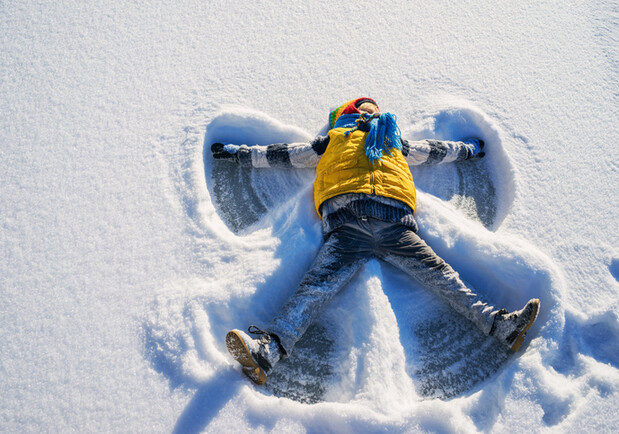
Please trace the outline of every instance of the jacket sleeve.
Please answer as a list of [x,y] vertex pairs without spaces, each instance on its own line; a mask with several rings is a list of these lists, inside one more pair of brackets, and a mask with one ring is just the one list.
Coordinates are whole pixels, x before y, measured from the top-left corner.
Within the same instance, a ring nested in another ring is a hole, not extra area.
[[402,152],[406,160],[409,165],[431,165],[466,160],[470,156],[469,148],[466,144],[460,141],[447,141],[431,140],[409,141],[405,139],[401,139],[402,143]]
[[316,167],[329,142],[328,136],[320,136],[309,143],[296,143],[288,144],[282,143],[263,146],[231,145],[233,144],[225,145],[225,149],[229,152],[234,153],[238,153],[239,160],[239,164],[246,167],[267,168],[307,168]]

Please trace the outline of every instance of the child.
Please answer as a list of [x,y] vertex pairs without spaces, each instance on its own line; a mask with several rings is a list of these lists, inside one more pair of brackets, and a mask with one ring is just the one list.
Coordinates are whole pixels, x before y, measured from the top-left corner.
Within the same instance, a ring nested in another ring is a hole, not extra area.
[[325,242],[295,292],[282,308],[279,315],[263,330],[251,325],[248,330],[256,339],[239,330],[231,330],[226,337],[227,349],[242,366],[244,373],[257,384],[264,384],[269,374],[280,359],[289,355],[293,347],[328,301],[353,278],[359,269],[371,258],[379,258],[395,266],[419,281],[443,299],[456,311],[476,324],[486,334],[492,336],[515,352],[521,347],[527,331],[536,319],[540,304],[538,299],[532,299],[521,310],[509,313],[505,309],[497,310],[480,299],[478,295],[461,281],[457,272],[436,254],[417,234],[417,226],[413,215],[416,207],[416,192],[409,165],[430,164],[483,158],[484,141],[474,138],[458,142],[429,140],[410,142],[401,138],[395,115],[380,112],[377,103],[369,98],[358,98],[342,105],[330,113],[330,129],[326,137],[318,137],[308,144],[277,144],[266,146],[239,146],[216,143],[211,146],[214,158],[228,160],[250,167],[316,167],[314,190],[315,208],[321,219]]

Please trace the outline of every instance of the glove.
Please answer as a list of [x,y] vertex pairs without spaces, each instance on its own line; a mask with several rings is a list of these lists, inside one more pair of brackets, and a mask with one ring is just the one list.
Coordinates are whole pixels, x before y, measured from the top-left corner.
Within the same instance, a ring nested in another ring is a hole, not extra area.
[[482,151],[486,143],[481,139],[475,138],[468,138],[462,141],[467,146],[468,155],[466,159],[471,160],[475,160],[483,158],[485,156],[485,152]]
[[226,160],[238,163],[239,159],[238,153],[229,151],[225,149],[225,145],[221,143],[215,143],[211,145],[211,150],[214,159]]

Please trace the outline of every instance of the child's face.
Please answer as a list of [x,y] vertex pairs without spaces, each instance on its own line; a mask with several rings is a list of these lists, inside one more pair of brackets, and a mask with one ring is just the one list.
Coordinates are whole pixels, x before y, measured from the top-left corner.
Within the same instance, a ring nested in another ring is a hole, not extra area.
[[358,111],[367,113],[371,115],[377,112],[378,112],[378,107],[370,102],[366,102],[362,104],[358,107]]

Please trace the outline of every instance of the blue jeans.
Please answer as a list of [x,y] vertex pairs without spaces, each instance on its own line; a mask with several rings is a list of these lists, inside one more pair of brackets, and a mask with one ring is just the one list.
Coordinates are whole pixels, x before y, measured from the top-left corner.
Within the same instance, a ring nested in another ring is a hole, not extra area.
[[476,324],[485,334],[489,334],[496,310],[481,300],[479,296],[464,284],[456,271],[442,259],[411,229],[400,224],[368,218],[348,223],[332,232],[319,251],[312,265],[301,281],[297,290],[283,306],[280,313],[266,328],[268,332],[277,336],[284,351],[288,354],[326,304],[350,281],[367,261],[373,258],[378,258],[395,266],[411,276],[443,299],[456,311]]

